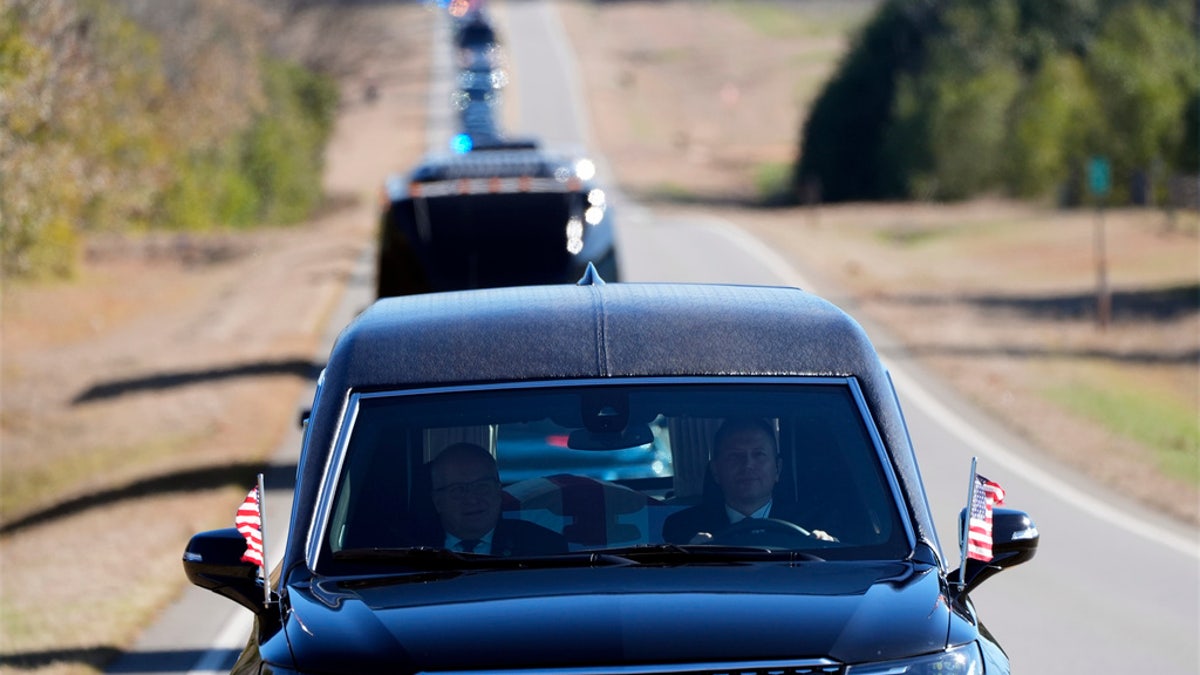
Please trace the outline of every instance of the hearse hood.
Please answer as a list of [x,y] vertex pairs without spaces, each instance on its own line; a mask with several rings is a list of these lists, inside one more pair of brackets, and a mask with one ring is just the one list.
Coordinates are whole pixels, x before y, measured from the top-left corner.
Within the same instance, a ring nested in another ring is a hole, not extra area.
[[427,573],[365,580],[325,580],[292,588],[286,631],[297,670],[322,673],[450,671],[499,667],[555,669],[598,666],[782,661],[821,657],[851,663],[908,656],[945,648],[952,614],[935,568],[905,563],[805,562],[793,565],[775,563]]

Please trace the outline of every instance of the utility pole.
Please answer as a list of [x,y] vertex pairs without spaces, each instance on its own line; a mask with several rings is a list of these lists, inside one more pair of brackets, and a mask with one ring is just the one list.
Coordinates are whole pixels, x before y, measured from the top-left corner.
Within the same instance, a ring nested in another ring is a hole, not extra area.
[[1101,330],[1106,330],[1111,320],[1111,293],[1108,280],[1104,208],[1111,185],[1110,164],[1105,156],[1094,156],[1089,162],[1089,185],[1096,202],[1096,218],[1094,230],[1094,251],[1097,273],[1096,300],[1096,314],[1098,324]]

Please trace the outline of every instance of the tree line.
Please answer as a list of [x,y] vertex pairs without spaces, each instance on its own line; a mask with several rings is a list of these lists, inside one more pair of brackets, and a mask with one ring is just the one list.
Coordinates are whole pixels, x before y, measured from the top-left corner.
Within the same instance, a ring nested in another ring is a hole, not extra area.
[[1,0],[0,5],[0,268],[4,276],[69,276],[75,270],[85,236],[95,232],[134,232],[158,229],[185,231],[294,222],[307,217],[320,202],[323,155],[338,103],[338,91],[330,64],[303,63],[282,46],[288,17],[310,8],[286,1],[247,3],[237,0]]
[[1088,198],[1087,166],[1091,158],[1104,157],[1110,167],[1112,203],[1162,203],[1170,176],[1200,173],[1200,27],[1195,0],[885,0],[856,36],[853,45],[813,105],[803,125],[793,175],[794,194],[801,200],[959,199],[990,192],[1025,198],[1056,197],[1074,205]]

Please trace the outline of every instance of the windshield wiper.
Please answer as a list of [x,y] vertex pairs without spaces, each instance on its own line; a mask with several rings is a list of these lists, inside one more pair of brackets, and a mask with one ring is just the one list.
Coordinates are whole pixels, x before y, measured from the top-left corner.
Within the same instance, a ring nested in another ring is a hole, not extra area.
[[333,559],[338,562],[351,562],[360,563],[378,562],[385,563],[392,562],[415,563],[424,566],[437,566],[456,567],[456,563],[460,563],[483,557],[477,554],[461,553],[442,548],[426,547],[413,547],[409,548],[361,548],[341,550],[333,553]]
[[426,547],[407,548],[367,548],[351,549],[335,552],[332,559],[337,562],[364,563],[399,563],[424,569],[527,569],[565,567],[611,566],[639,564],[632,559],[609,551],[586,551],[546,556],[522,557],[498,557],[484,554],[462,553],[442,548]]
[[583,551],[545,556],[519,557],[498,557],[484,554],[464,553],[436,547],[346,549],[333,554],[334,561],[343,563],[396,564],[415,569],[447,571],[538,569],[573,567],[598,567],[665,564],[781,562],[819,562],[825,559],[805,551],[789,550],[774,550],[762,547],[747,546],[652,544],[599,550]]
[[689,544],[685,545],[665,543],[618,548],[595,551],[618,556],[641,564],[711,562],[808,561],[823,561],[824,559],[810,552],[788,549],[773,549],[755,546],[737,546],[702,544]]

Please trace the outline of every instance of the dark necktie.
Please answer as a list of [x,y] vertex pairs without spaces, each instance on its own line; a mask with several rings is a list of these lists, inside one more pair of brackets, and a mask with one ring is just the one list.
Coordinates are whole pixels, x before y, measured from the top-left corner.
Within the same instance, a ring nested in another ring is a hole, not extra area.
[[464,539],[460,541],[459,547],[462,552],[471,553],[475,552],[475,550],[482,542],[478,539]]

